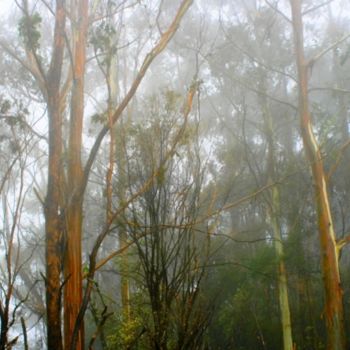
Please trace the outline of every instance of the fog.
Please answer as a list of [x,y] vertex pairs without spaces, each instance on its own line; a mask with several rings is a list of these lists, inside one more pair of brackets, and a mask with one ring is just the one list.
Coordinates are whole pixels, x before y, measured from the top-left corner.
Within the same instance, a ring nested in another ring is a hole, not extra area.
[[0,207],[2,219],[0,223],[0,349],[157,349],[161,350],[278,349],[348,349],[350,309],[349,251],[350,233],[349,103],[350,83],[350,5],[349,1],[271,0],[146,0],[2,0],[0,8]]

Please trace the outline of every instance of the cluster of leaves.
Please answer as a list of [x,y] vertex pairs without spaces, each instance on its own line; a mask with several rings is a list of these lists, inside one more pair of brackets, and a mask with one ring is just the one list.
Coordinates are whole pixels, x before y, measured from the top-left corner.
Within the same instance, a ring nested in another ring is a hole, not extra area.
[[119,349],[123,350],[130,349],[137,343],[142,333],[142,320],[139,316],[134,316],[128,319],[123,317],[115,318],[111,320],[111,329],[107,329],[107,333],[112,333],[107,336],[108,349]]
[[111,24],[106,21],[101,21],[90,31],[89,40],[90,45],[93,47],[96,54],[96,56],[102,56],[102,59],[99,59],[100,64],[108,66],[112,57],[117,53],[117,33],[114,25]]
[[35,13],[31,15],[27,15],[21,18],[18,25],[19,34],[23,41],[26,48],[35,52],[39,49],[40,45],[40,37],[41,39],[40,27],[42,19],[39,13],[35,12]]
[[19,101],[11,101],[8,99],[0,97],[0,123],[2,126],[2,131],[0,137],[1,148],[6,149],[6,147],[13,153],[17,153],[20,149],[18,141],[13,138],[14,127],[15,129],[23,131],[26,125],[25,120],[26,117],[29,113],[28,109]]

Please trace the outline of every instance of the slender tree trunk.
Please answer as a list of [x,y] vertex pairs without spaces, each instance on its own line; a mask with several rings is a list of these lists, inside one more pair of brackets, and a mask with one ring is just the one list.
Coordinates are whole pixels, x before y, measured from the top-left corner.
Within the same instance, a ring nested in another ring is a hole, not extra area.
[[60,117],[57,111],[49,111],[50,116],[49,127],[49,170],[47,194],[45,205],[45,210],[46,252],[46,299],[48,348],[62,350],[61,319],[61,283],[60,278],[62,263],[61,259],[62,247],[62,233],[59,215],[58,214],[61,210],[60,206],[61,172],[61,160],[62,144],[60,128]]
[[291,0],[292,16],[295,45],[295,50],[299,83],[299,107],[301,132],[306,156],[311,168],[313,177],[317,210],[319,235],[321,251],[322,269],[325,293],[325,314],[327,333],[327,350],[341,350],[346,349],[342,295],[338,262],[338,253],[334,228],[329,199],[329,195],[327,187],[327,178],[324,169],[323,161],[319,146],[313,132],[308,98],[308,79],[307,75],[309,67],[304,55],[303,30],[303,26],[300,0]]
[[52,58],[49,71],[47,75],[47,94],[49,125],[49,157],[47,193],[45,203],[45,224],[46,266],[46,299],[47,327],[48,349],[62,350],[61,313],[61,280],[60,280],[62,264],[62,228],[60,216],[63,209],[61,201],[62,181],[62,132],[61,128],[62,124],[62,117],[60,107],[60,92],[59,92],[63,60],[64,44],[65,11],[64,7],[65,3],[64,0],[56,0],[56,12],[53,51]]
[[274,238],[274,243],[276,254],[278,261],[278,284],[279,302],[281,317],[281,321],[283,336],[283,350],[293,350],[293,345],[292,332],[290,312],[288,292],[287,278],[287,274],[285,266],[283,245],[280,225],[279,223],[278,216],[280,204],[279,192],[278,188],[274,186],[271,191],[272,202],[271,205],[271,224],[273,232]]
[[[284,250],[281,231],[280,220],[280,194],[277,185],[274,185],[270,191],[270,194],[268,206],[268,215],[270,219],[271,227],[273,232],[274,244],[278,265],[277,278],[278,276],[278,290],[281,322],[283,335],[283,350],[293,350],[293,343],[291,322],[287,280],[287,275],[284,258]],[[274,131],[273,121],[270,109],[266,97],[262,97],[262,108],[264,112],[265,128],[266,138],[267,136],[268,154],[267,168],[268,176],[268,183],[273,184],[276,180],[275,148]]]
[[[67,241],[64,272],[66,282],[64,290],[64,343],[67,350],[70,346],[73,332],[75,324],[82,302],[82,233],[83,194],[79,190],[81,185],[83,173],[81,158],[82,144],[82,135],[84,111],[84,80],[86,53],[85,53],[87,29],[88,25],[88,0],[78,0],[76,8],[77,27],[73,36],[76,40],[74,48],[73,77],[73,82],[71,102],[69,143],[68,150],[68,178],[66,200],[67,211],[66,216]],[[84,329],[83,322],[79,330],[76,349],[80,350],[84,350]]]
[[[107,171],[106,181],[107,187],[106,194],[107,192],[107,221],[110,220],[113,214],[112,201],[113,195],[112,190],[113,186],[113,173],[115,162],[119,168],[118,185],[117,195],[120,203],[125,202],[125,190],[127,185],[126,176],[126,165],[124,143],[125,134],[124,136],[119,133],[119,143],[117,139],[117,130],[113,123],[113,112],[117,105],[118,87],[117,83],[118,77],[115,67],[117,66],[117,56],[112,51],[107,72],[108,97],[108,119],[110,130],[109,161],[109,167]],[[120,282],[120,289],[123,321],[128,323],[130,316],[130,305],[128,267],[128,249],[124,249],[127,245],[127,235],[124,223],[119,219],[119,232],[118,236],[119,240],[119,249],[123,249],[120,257],[121,261],[120,268],[120,273],[121,277]]]
[[[120,220],[119,231],[119,247],[122,251],[120,258],[120,265],[121,273],[120,288],[122,309],[122,313],[124,321],[127,322],[130,320],[130,301],[129,278],[129,273],[128,248],[124,249],[128,243],[128,235],[123,220]],[[118,192],[119,198],[121,203],[125,202],[126,196],[127,181],[126,176],[127,170],[126,149],[123,135],[121,138],[119,145],[119,152],[118,162],[119,170],[119,185]],[[128,131],[131,116],[128,114],[128,119],[126,124],[126,128]]]
[[[121,293],[122,311],[123,317],[126,322],[130,320],[130,295],[129,288],[128,265],[128,251],[126,248],[121,255]],[[120,249],[124,249],[127,245],[127,236],[126,232],[124,228],[122,228],[119,235],[119,243]]]

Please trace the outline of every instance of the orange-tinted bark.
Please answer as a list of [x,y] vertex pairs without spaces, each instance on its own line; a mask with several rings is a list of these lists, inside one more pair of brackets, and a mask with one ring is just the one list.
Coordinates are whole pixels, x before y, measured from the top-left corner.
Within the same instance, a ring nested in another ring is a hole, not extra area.
[[62,228],[60,223],[61,199],[62,151],[62,134],[61,130],[62,118],[60,111],[60,96],[59,91],[62,68],[64,47],[64,33],[65,19],[64,0],[56,0],[56,14],[53,53],[49,71],[47,77],[47,91],[49,126],[49,158],[48,181],[47,194],[45,202],[45,222],[46,244],[46,296],[48,349],[62,349],[61,318],[61,285],[60,278],[62,262],[61,258]]
[[[79,17],[77,21],[78,25],[77,32],[77,38],[74,49],[73,76],[73,82],[71,102],[70,121],[70,129],[68,151],[68,177],[66,201],[66,216],[67,244],[64,265],[64,273],[66,281],[64,292],[64,342],[66,350],[70,348],[75,324],[81,306],[82,298],[82,217],[83,194],[78,190],[81,184],[82,176],[82,164],[81,160],[82,140],[83,119],[84,113],[84,78],[86,55],[85,51],[88,22],[88,0],[78,0],[78,5],[77,12]],[[75,349],[84,350],[84,327],[82,323],[79,329],[77,343]]]
[[319,146],[313,132],[308,97],[308,72],[309,66],[304,55],[303,32],[303,26],[300,0],[291,0],[293,26],[294,32],[295,46],[299,83],[299,101],[300,123],[304,147],[312,172],[315,189],[315,193],[317,209],[319,235],[321,251],[323,280],[324,280],[325,298],[325,313],[327,332],[327,350],[346,350],[346,345],[344,326],[343,306],[338,261],[338,254],[333,222],[331,212],[329,198],[329,193],[327,187],[327,178],[324,169],[323,161]]
[[[65,345],[72,350],[84,348],[83,339],[83,321],[85,312],[88,305],[92,288],[92,281],[95,268],[97,252],[108,230],[102,230],[90,255],[90,270],[88,276],[88,282],[83,299],[81,298],[82,286],[81,245],[82,233],[82,208],[83,198],[92,164],[103,139],[110,129],[110,124],[101,130],[91,151],[83,173],[81,163],[81,151],[84,99],[83,99],[86,35],[88,23],[88,0],[78,0],[80,17],[78,35],[74,50],[73,83],[70,122],[70,134],[68,156],[68,177],[66,214],[67,226],[67,245],[65,261],[65,276],[66,280],[65,291]],[[135,93],[153,59],[162,51],[175,33],[181,19],[193,0],[184,0],[181,5],[174,20],[167,31],[163,35],[158,43],[146,58],[128,93],[114,112],[111,121],[115,123]],[[107,228],[112,222],[108,221]]]

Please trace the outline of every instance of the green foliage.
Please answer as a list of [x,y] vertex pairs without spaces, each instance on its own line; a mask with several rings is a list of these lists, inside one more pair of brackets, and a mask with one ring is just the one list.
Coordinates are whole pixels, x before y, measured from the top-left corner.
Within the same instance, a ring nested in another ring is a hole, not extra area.
[[97,54],[102,54],[103,56],[102,60],[99,60],[101,64],[109,66],[112,57],[116,54],[117,50],[117,33],[115,27],[106,21],[101,21],[98,25],[93,28],[90,33],[89,42],[92,46]]
[[26,125],[25,119],[29,114],[28,109],[24,106],[22,102],[17,100],[11,100],[4,98],[0,97],[0,116],[2,120],[5,124],[11,128],[16,126],[23,131]]
[[157,179],[158,185],[161,186],[165,183],[166,177],[166,168],[165,166],[161,166],[159,169],[159,170],[156,177]]
[[34,14],[25,16],[20,19],[18,26],[19,33],[24,43],[26,48],[35,52],[39,49],[40,45],[40,41],[41,35],[40,30],[40,26],[42,19],[39,13],[35,12]]
[[11,102],[7,99],[3,99],[5,100],[0,100],[0,114],[3,115],[9,112],[11,108]]
[[108,349],[111,350],[119,349],[120,350],[125,350],[129,349],[136,348],[136,343],[142,331],[142,319],[138,316],[132,316],[129,320],[121,316],[121,317],[114,319],[113,326],[114,324],[113,330],[109,331],[112,333],[107,336]]
[[163,94],[165,101],[165,109],[167,112],[171,112],[177,109],[178,109],[178,107],[181,102],[181,94],[180,94],[173,90],[165,90],[163,93]]
[[276,274],[277,266],[278,261],[277,260],[274,248],[273,248],[272,244],[269,246],[264,246],[259,249],[256,254],[252,257],[248,263],[249,270],[249,274],[250,274],[252,278],[274,278]]
[[96,113],[91,117],[91,121],[93,124],[97,124],[106,123],[107,121],[107,117],[105,113]]

